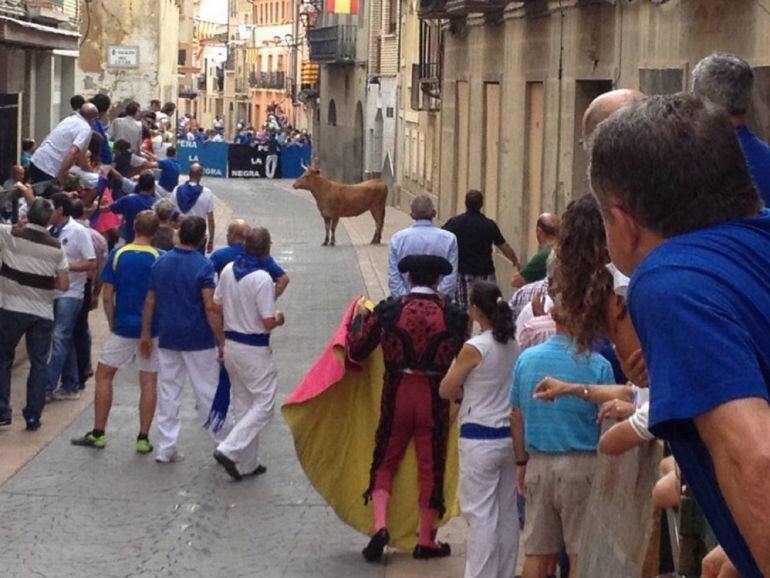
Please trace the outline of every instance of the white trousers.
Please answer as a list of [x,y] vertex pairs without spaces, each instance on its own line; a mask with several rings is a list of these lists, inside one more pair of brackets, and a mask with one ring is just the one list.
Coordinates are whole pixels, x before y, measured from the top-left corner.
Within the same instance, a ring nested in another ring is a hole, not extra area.
[[277,155],[267,155],[266,160],[265,166],[266,178],[274,178],[277,171],[279,156]]
[[466,559],[465,578],[513,578],[515,574],[519,537],[519,529],[516,499],[516,466],[511,439],[491,440],[473,440],[461,438],[459,442],[460,476],[460,504],[462,513],[469,525]]
[[228,417],[228,421],[232,420],[233,426],[229,434],[219,445],[217,449],[236,463],[239,471],[243,474],[252,473],[259,465],[259,434],[268,424],[274,411],[277,383],[277,373],[275,364],[270,347],[251,346],[227,340],[225,346],[224,360],[231,382],[231,403]]
[[[218,353],[216,348],[198,351],[177,351],[159,348],[158,353],[159,370],[158,375],[158,395],[156,413],[156,421],[159,433],[157,456],[169,458],[176,452],[181,426],[180,410],[183,388],[187,378],[191,382],[194,392],[201,425],[207,420],[219,382],[219,364],[217,360]],[[208,430],[215,442],[221,441],[228,433],[227,422],[217,434]]]

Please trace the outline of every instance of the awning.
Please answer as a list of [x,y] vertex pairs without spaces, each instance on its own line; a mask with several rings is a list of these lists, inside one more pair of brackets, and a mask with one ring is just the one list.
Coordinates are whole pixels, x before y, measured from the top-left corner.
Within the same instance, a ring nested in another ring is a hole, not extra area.
[[0,44],[8,44],[23,47],[47,49],[70,50],[77,51],[79,47],[80,32],[60,29],[31,22],[24,21],[5,16],[0,16]]

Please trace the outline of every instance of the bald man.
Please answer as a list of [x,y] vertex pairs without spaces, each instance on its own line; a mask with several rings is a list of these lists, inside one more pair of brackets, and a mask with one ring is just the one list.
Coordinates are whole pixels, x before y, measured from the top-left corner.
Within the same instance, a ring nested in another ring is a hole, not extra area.
[[[244,244],[247,236],[252,229],[244,219],[234,219],[228,224],[227,237],[228,246],[219,249],[210,254],[210,259],[214,266],[217,275],[221,277],[224,268],[244,252]],[[290,281],[289,277],[286,273],[269,254],[261,264],[260,268],[266,271],[272,278],[275,284],[275,294],[277,298],[284,292]]]
[[599,124],[627,103],[645,98],[644,94],[637,90],[631,89],[617,89],[603,94],[594,99],[586,110],[582,120],[582,131],[584,147],[588,147],[591,135]]
[[560,219],[557,215],[549,213],[543,213],[538,218],[536,222],[536,234],[539,250],[519,272],[513,276],[511,283],[513,287],[520,288],[527,284],[544,279],[546,275],[546,263],[557,237]]
[[211,190],[201,184],[203,173],[203,167],[197,163],[193,163],[189,169],[189,180],[176,188],[172,194],[171,199],[182,215],[198,216],[207,220],[208,232],[206,247],[206,253],[211,253],[213,250],[215,234],[214,203],[214,196]]
[[87,148],[91,139],[92,128],[99,115],[98,109],[92,103],[85,103],[79,111],[63,119],[44,140],[32,156],[30,163],[30,177],[38,196],[52,181],[57,181],[63,185],[69,172],[80,156]]

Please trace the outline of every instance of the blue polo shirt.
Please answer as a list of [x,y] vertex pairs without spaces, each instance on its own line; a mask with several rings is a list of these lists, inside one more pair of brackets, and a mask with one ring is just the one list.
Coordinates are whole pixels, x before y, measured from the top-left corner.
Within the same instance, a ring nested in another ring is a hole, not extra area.
[[94,131],[98,132],[102,138],[102,142],[100,154],[100,159],[102,164],[111,165],[113,162],[113,154],[109,142],[109,137],[106,132],[105,128],[99,119],[97,119],[93,126]]
[[720,490],[708,450],[697,432],[694,418],[725,403],[744,398],[770,399],[770,219],[770,211],[764,210],[758,217],[721,223],[672,238],[652,251],[637,268],[632,277],[628,294],[629,310],[644,351],[650,382],[650,429],[655,435],[668,441],[685,477],[719,541],[744,578],[761,578],[761,573],[735,523]]
[[152,267],[150,282],[150,288],[155,294],[155,320],[158,326],[159,347],[177,351],[199,351],[215,347],[215,338],[208,324],[201,292],[205,289],[215,289],[213,264],[197,251],[176,247],[159,258]]
[[578,354],[574,342],[566,336],[555,335],[542,344],[527,349],[520,355],[514,368],[510,396],[512,406],[520,409],[524,417],[526,450],[533,453],[593,452],[597,450],[600,433],[600,425],[596,423],[599,408],[597,404],[573,397],[563,397],[551,403],[533,399],[534,390],[540,381],[549,376],[568,382],[586,384],[614,384],[614,377],[611,364],[598,353]]
[[137,193],[132,193],[122,197],[109,206],[112,213],[123,215],[123,232],[126,243],[132,243],[135,235],[134,230],[134,221],[137,215],[142,211],[152,209],[157,199],[154,195],[149,195]]
[[[141,334],[141,325],[142,313],[149,284],[152,266],[163,252],[151,246],[143,245],[129,244],[119,248],[113,249],[108,256],[107,262],[102,272],[102,281],[115,287],[115,304],[113,320],[113,333],[122,337],[131,338],[139,338]],[[157,328],[154,323],[153,330],[153,336],[157,336]]]
[[748,168],[756,187],[764,201],[766,207],[770,207],[770,146],[755,135],[745,126],[741,126],[736,128],[737,135],[743,151],[747,164]]
[[169,158],[158,161],[158,166],[160,170],[160,175],[158,180],[158,184],[167,191],[171,192],[176,188],[179,182],[180,170],[179,162],[174,158]]
[[[221,248],[213,252],[209,257],[217,274],[220,275],[226,265],[233,262],[244,250],[242,243],[234,243],[236,244]],[[269,273],[271,277],[274,281],[286,274],[285,272],[272,257],[268,257],[264,262],[262,269]]]

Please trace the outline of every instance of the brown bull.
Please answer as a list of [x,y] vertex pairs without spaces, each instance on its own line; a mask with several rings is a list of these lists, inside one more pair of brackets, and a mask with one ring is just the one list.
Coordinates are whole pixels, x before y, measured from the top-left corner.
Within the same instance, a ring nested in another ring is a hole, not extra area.
[[329,180],[322,176],[319,170],[311,167],[306,167],[305,173],[294,182],[293,187],[310,191],[316,201],[318,209],[325,223],[326,233],[323,245],[335,246],[335,232],[340,218],[358,216],[369,210],[375,221],[376,228],[371,244],[379,244],[381,240],[388,189],[386,184],[380,178],[353,185],[349,185]]

